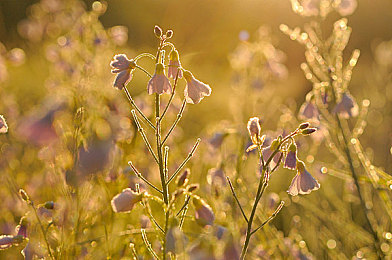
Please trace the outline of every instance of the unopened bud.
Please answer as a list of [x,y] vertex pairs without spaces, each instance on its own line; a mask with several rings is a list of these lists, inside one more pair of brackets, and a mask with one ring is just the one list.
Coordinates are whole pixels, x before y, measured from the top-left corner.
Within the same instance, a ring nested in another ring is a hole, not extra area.
[[30,199],[27,193],[22,189],[21,190],[20,188],[19,193],[21,197],[25,202],[29,202],[30,200]]
[[47,209],[53,210],[54,208],[54,202],[52,201],[48,201],[44,203],[44,207]]
[[309,135],[313,133],[318,129],[315,128],[309,128],[302,130],[301,134],[302,133],[304,135]]
[[190,173],[190,170],[189,169],[185,169],[185,171],[177,178],[176,183],[177,181],[177,186],[180,187],[185,186],[188,182],[189,181],[188,177]]
[[273,141],[270,146],[270,150],[273,151],[275,151],[279,146],[280,141],[277,139],[273,140]]
[[169,39],[173,36],[173,31],[172,30],[168,30],[166,33],[166,38]]
[[308,128],[310,124],[307,122],[300,124],[299,129],[303,130],[304,129]]
[[161,28],[159,26],[155,25],[154,29],[154,33],[157,38],[160,38],[161,37],[163,33]]
[[187,191],[191,193],[198,189],[199,187],[199,185],[197,184],[191,184],[193,185],[189,185],[187,189]]

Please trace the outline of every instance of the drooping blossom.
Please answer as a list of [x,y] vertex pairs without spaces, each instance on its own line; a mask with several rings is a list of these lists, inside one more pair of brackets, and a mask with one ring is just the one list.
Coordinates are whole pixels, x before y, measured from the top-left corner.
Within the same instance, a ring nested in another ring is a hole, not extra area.
[[297,173],[295,177],[294,177],[288,190],[288,193],[293,196],[295,196],[299,194],[308,194],[312,191],[314,190],[318,190],[320,187],[320,185],[314,177],[306,170],[305,165],[302,161],[298,161],[297,164]]
[[338,3],[336,7],[337,12],[342,16],[346,16],[350,15],[354,12],[357,7],[357,1],[355,0],[336,0]]
[[185,97],[187,103],[196,104],[197,104],[206,96],[210,96],[212,90],[211,89],[208,85],[194,78],[193,74],[190,71],[184,70],[183,75],[187,83],[184,91]]
[[183,173],[180,175],[178,177],[176,181],[178,187],[186,186],[189,180],[189,177],[190,171],[188,167],[187,169],[185,169]]
[[[279,165],[281,161],[281,158],[282,152],[278,151],[274,156],[269,165],[270,165],[271,169],[272,168],[278,167],[276,166]],[[270,145],[262,150],[262,154],[265,161],[267,161],[270,156],[272,155],[275,150],[272,150]]]
[[20,220],[19,224],[16,228],[17,236],[21,236],[25,238],[27,238],[27,226],[28,224],[27,219],[26,217],[22,217]]
[[125,86],[132,78],[132,72],[136,67],[136,63],[133,59],[129,60],[125,54],[119,54],[114,56],[113,61],[111,61],[110,65],[112,68],[111,72],[117,74],[113,84],[115,88],[122,90]]
[[12,245],[13,247],[14,241],[14,237],[9,235],[1,235],[0,238],[0,250],[6,249],[11,247]]
[[147,86],[147,90],[150,95],[154,93],[161,94],[165,93],[167,94],[171,94],[172,92],[172,88],[168,78],[165,76],[164,69],[164,65],[161,63],[157,63],[156,66],[155,73],[151,79],[149,81]]
[[135,204],[141,201],[143,195],[141,193],[137,193],[133,191],[129,188],[126,188],[120,193],[115,196],[111,201],[111,205],[114,212],[130,212],[133,208]]
[[181,68],[180,70],[181,64],[179,59],[179,55],[177,50],[173,49],[170,53],[169,55],[168,72],[168,77],[171,78],[175,78],[177,75],[178,72],[178,77],[181,78],[183,74]]
[[340,115],[344,118],[348,118],[357,116],[359,112],[358,106],[353,97],[348,93],[343,93],[342,97],[340,102],[336,104],[335,108],[333,110],[334,113],[338,113]]
[[3,134],[8,132],[8,126],[5,119],[1,114],[0,117],[0,134]]
[[285,159],[284,167],[289,169],[291,170],[295,170],[297,162],[297,148],[295,144],[296,143],[292,143],[289,148]]
[[318,119],[319,115],[319,112],[316,106],[313,102],[309,102],[307,101],[301,105],[299,112],[299,118],[304,119]]
[[208,226],[212,226],[215,218],[214,214],[212,210],[209,205],[206,204],[202,199],[194,197],[193,199],[193,203],[195,208],[195,219],[198,224],[203,227]]
[[258,117],[252,117],[254,118],[250,118],[247,124],[247,128],[249,133],[249,135],[254,141],[254,138],[260,136],[261,132],[261,128],[260,124],[259,119]]
[[208,141],[209,144],[211,148],[216,149],[220,148],[224,140],[224,139],[228,134],[224,132],[216,132]]

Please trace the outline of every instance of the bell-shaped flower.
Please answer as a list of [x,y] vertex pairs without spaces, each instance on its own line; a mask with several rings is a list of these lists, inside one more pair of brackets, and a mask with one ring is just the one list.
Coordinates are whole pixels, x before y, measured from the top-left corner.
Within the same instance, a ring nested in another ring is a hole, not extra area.
[[184,91],[185,97],[187,103],[196,104],[197,104],[206,96],[210,96],[212,90],[211,89],[208,85],[194,78],[193,74],[190,71],[184,70],[183,75],[187,83]]
[[348,118],[357,116],[359,112],[358,106],[353,97],[348,93],[343,93],[342,97],[340,102],[336,104],[335,108],[333,110],[334,113],[338,113],[340,115],[344,118]]
[[1,114],[0,117],[0,134],[3,134],[8,132],[8,127],[5,119]]
[[27,226],[28,224],[27,219],[26,217],[22,217],[20,220],[19,224],[16,228],[17,236],[23,236],[21,237],[27,238]]
[[113,209],[114,212],[130,212],[133,208],[136,203],[140,202],[143,196],[141,193],[137,193],[133,191],[129,188],[126,188],[120,193],[115,196],[111,201],[111,205]]
[[161,63],[157,63],[156,66],[155,73],[148,83],[147,90],[150,95],[154,93],[161,94],[165,93],[167,94],[171,94],[172,92],[172,88],[168,78],[165,76],[164,69],[164,65]]
[[173,49],[170,53],[169,55],[168,72],[168,77],[173,79],[176,78],[178,72],[178,77],[181,78],[182,78],[182,70],[180,69],[181,65],[179,58],[179,55],[177,50]]
[[[269,166],[272,168],[278,167],[279,163],[280,165],[282,155],[282,151],[281,153],[280,151],[276,153],[270,162]],[[266,161],[268,160],[271,155],[272,157],[272,155],[275,150],[276,149],[271,149],[271,148],[272,145],[267,147],[262,150],[262,154],[265,162]]]
[[307,171],[303,162],[298,160],[297,165],[297,173],[295,177],[294,177],[288,190],[288,193],[293,196],[295,196],[299,194],[308,194],[312,191],[314,190],[318,190],[320,187],[320,185],[314,177]]
[[313,102],[309,102],[307,101],[301,105],[299,112],[299,118],[304,119],[318,119],[319,115],[319,112],[316,106]]
[[291,170],[295,170],[297,163],[297,148],[294,142],[289,146],[289,147],[285,160],[284,167],[289,169]]
[[206,225],[212,226],[215,218],[214,214],[212,210],[209,205],[206,204],[202,199],[195,197],[193,198],[193,202],[195,209],[195,219],[198,224],[203,227],[208,226]]
[[129,60],[125,54],[119,54],[114,56],[113,61],[109,64],[112,68],[111,72],[117,74],[113,84],[115,88],[122,89],[124,88],[126,84],[130,81],[132,77],[132,73],[133,69],[135,69],[136,65],[135,61],[133,59]]

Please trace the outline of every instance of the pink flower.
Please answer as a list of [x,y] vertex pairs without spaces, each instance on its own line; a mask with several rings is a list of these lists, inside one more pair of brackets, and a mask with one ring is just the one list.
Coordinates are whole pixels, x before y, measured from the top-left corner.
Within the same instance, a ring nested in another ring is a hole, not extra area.
[[252,141],[255,136],[256,138],[261,135],[261,127],[259,122],[259,118],[257,117],[252,117],[254,118],[250,118],[247,124],[247,128],[250,136],[252,139]]
[[22,217],[20,220],[19,224],[16,228],[17,236],[21,236],[25,238],[27,238],[27,223],[28,225],[27,219],[26,217]]
[[212,226],[215,218],[214,214],[212,210],[204,201],[199,198],[195,198],[197,197],[193,198],[193,203],[195,207],[195,219],[198,224],[203,227],[208,226],[206,225]]
[[111,204],[114,212],[130,212],[133,208],[136,203],[140,202],[142,198],[142,194],[134,192],[129,188],[125,188],[122,192],[118,194],[111,200]]
[[338,6],[337,4],[336,10],[338,11],[341,16],[347,16],[352,14],[355,10],[357,6],[357,1],[355,0],[340,0]]
[[[280,161],[281,155],[282,154],[279,150],[274,156],[269,165],[270,165],[271,168],[275,168],[276,166],[280,164],[281,160]],[[268,146],[262,150],[262,154],[265,162],[266,162],[273,153],[275,151],[271,149],[271,146]]]
[[135,69],[136,65],[135,61],[133,59],[129,60],[125,54],[119,54],[114,56],[113,61],[109,64],[112,68],[111,72],[113,73],[117,73],[117,75],[115,79],[113,84],[115,88],[122,89],[124,88],[126,84],[130,81],[132,77],[132,73],[133,69]]
[[164,65],[161,63],[157,63],[156,66],[155,73],[148,83],[147,90],[150,95],[154,93],[161,94],[165,93],[167,94],[171,94],[172,92],[172,88],[168,78],[165,76],[164,71]]
[[211,92],[211,88],[206,84],[194,78],[194,77],[190,71],[188,71],[184,70],[183,75],[187,83],[186,87],[184,92],[186,101],[188,103],[194,104],[198,104],[204,97],[205,96],[210,96]]
[[175,78],[178,72],[178,77],[181,78],[182,78],[182,70],[180,69],[181,65],[179,58],[179,54],[178,54],[177,50],[172,50],[169,55],[168,73],[168,77]]
[[295,170],[297,162],[297,149],[295,143],[292,143],[289,148],[287,153],[284,165],[284,167],[289,169],[291,170]]
[[343,118],[348,118],[357,116],[359,112],[358,106],[353,97],[348,93],[343,93],[341,100],[335,107],[333,110],[334,113],[336,113],[340,114]]
[[11,247],[12,245],[13,247],[14,241],[14,237],[9,235],[1,235],[0,238],[0,250],[6,249]]
[[320,185],[314,177],[305,169],[305,165],[302,161],[298,161],[297,164],[297,173],[295,177],[294,177],[290,186],[288,190],[288,193],[293,196],[295,196],[299,194],[308,194],[312,191],[314,190],[318,190],[320,187]]
[[319,115],[319,112],[316,106],[312,102],[308,102],[308,101],[304,103],[303,103],[301,107],[300,108],[299,113],[299,117],[302,119],[309,119],[313,118],[317,119]]
[[0,134],[3,134],[8,132],[8,127],[5,119],[1,114],[0,117]]

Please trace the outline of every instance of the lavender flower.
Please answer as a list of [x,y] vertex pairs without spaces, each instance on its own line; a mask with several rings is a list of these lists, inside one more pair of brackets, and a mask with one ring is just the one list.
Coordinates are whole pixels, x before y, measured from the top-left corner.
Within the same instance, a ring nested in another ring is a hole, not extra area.
[[181,64],[179,59],[179,55],[177,50],[173,49],[170,53],[169,56],[168,73],[168,77],[175,78],[178,72],[178,77],[181,78],[183,74],[181,68],[180,70]]
[[211,92],[211,88],[206,84],[194,78],[193,74],[190,71],[184,70],[183,75],[187,83],[184,94],[185,94],[186,102],[189,103],[194,104],[198,104],[204,97],[205,96],[210,96]]
[[290,145],[290,146],[287,153],[285,160],[284,167],[289,169],[291,170],[295,170],[297,163],[297,148],[294,142]]
[[125,54],[119,54],[114,56],[114,60],[109,64],[112,68],[111,72],[113,73],[117,73],[117,75],[115,79],[113,84],[115,88],[122,90],[125,86],[132,78],[132,72],[134,68],[135,70],[136,65],[135,61],[133,59],[129,60]]
[[358,106],[353,97],[348,93],[343,93],[341,100],[335,107],[333,110],[334,113],[336,113],[340,114],[343,118],[348,118],[357,116],[359,112]]
[[295,196],[299,194],[308,194],[312,191],[314,190],[318,190],[320,187],[320,185],[314,177],[307,171],[303,162],[298,160],[297,165],[297,173],[295,177],[294,177],[290,186],[288,190],[288,193],[293,196]]
[[357,6],[357,1],[355,0],[337,0],[338,4],[336,7],[337,13],[338,11],[341,16],[347,16],[352,14],[355,10]]
[[261,127],[259,122],[259,118],[257,117],[252,117],[254,118],[250,118],[247,124],[247,128],[250,136],[254,141],[254,138],[260,136],[261,132]]
[[193,203],[195,207],[195,219],[197,223],[203,227],[204,227],[208,225],[210,226],[214,224],[213,223],[215,218],[214,214],[212,210],[204,201],[199,198],[195,198],[197,197],[193,198]]
[[161,63],[157,63],[156,66],[155,73],[148,83],[147,90],[150,95],[154,93],[161,94],[165,93],[167,94],[171,94],[172,92],[172,88],[168,78],[165,76],[164,71],[164,65]]
[[21,236],[25,238],[27,238],[27,223],[28,225],[27,219],[26,217],[22,217],[20,220],[19,224],[16,228],[17,236]]
[[[270,167],[273,168],[277,167],[277,165],[279,165],[281,161],[280,159],[282,154],[280,151],[276,153],[270,163]],[[272,150],[270,145],[262,150],[262,153],[264,160],[268,160],[268,159],[272,154],[275,150]]]
[[111,204],[114,212],[130,212],[133,208],[136,203],[140,202],[142,198],[142,194],[138,193],[136,193],[129,188],[125,188],[122,192],[118,194],[111,200]]
[[0,117],[0,134],[3,134],[8,132],[8,126],[5,119],[1,114]]
[[14,237],[9,235],[1,235],[0,238],[0,250],[6,249],[11,247],[12,245],[13,247],[14,241]]
[[299,111],[299,118],[304,119],[317,119],[319,115],[319,112],[316,106],[312,102],[306,101],[307,102],[303,103]]

